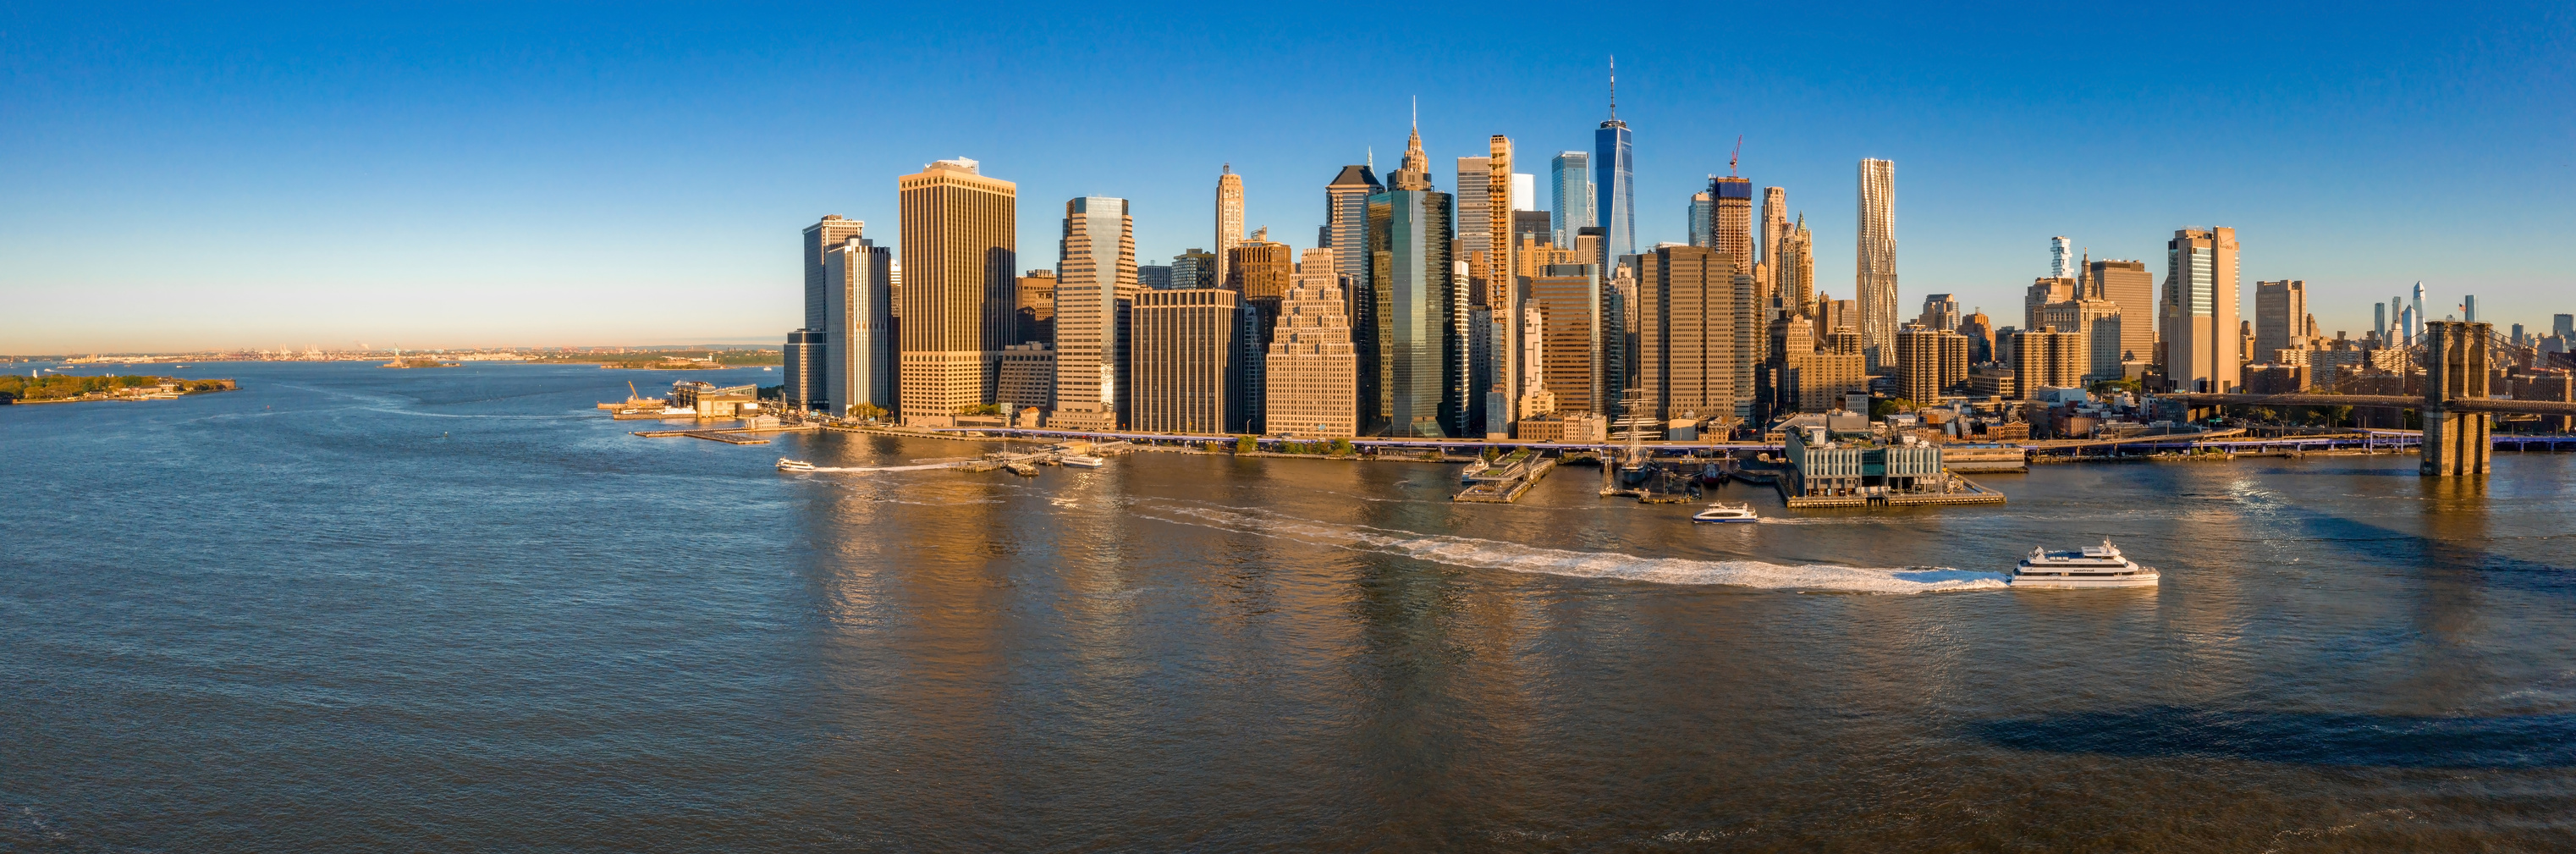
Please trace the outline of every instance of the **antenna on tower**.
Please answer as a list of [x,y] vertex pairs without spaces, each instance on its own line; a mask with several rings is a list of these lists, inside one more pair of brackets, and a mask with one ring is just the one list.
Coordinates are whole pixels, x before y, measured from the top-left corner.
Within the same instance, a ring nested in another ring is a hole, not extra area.
[[1737,164],[1740,155],[1743,137],[1740,133],[1733,152],[1731,153],[1729,162],[1730,170],[1730,177],[1736,177]]
[[1616,87],[1615,54],[1611,54],[1609,58],[1609,95],[1610,118],[1616,121]]

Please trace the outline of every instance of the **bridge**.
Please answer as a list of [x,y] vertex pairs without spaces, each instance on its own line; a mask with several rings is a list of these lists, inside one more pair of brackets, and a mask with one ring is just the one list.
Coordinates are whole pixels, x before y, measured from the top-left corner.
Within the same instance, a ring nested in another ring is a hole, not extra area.
[[2249,394],[2176,393],[2164,396],[2190,405],[2343,406],[2413,409],[2421,412],[2423,428],[2421,474],[2435,477],[2484,476],[2489,470],[2493,444],[2490,416],[2496,414],[2576,415],[2576,402],[2510,400],[2490,396],[2490,359],[2502,346],[2491,325],[2483,322],[2434,321],[2426,323],[2425,339],[2413,348],[2413,362],[2425,370],[2422,395],[2354,395],[2325,393]]

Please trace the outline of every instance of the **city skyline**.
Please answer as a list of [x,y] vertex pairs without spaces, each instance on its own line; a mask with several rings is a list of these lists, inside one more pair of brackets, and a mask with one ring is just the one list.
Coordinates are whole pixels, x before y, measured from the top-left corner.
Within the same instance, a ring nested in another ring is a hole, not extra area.
[[[1346,165],[1396,150],[1416,94],[1431,161],[1481,154],[1490,135],[1512,136],[1531,174],[1544,153],[1590,150],[1607,111],[1609,55],[1622,65],[1619,117],[1634,133],[1637,248],[1686,240],[1685,202],[1744,135],[1743,178],[1788,189],[1786,219],[1806,217],[1820,244],[1814,281],[1842,298],[1852,277],[1852,162],[1870,157],[1901,164],[1898,313],[1927,293],[1955,293],[1965,308],[2003,315],[2030,277],[2046,272],[2045,238],[2064,234],[2090,257],[2147,261],[2175,229],[2226,225],[2245,237],[2244,281],[2306,280],[2321,331],[2367,332],[2373,304],[2424,279],[2430,320],[2475,293],[2483,320],[2544,324],[2576,251],[2549,237],[2570,227],[2561,121],[2530,105],[2565,101],[2564,46],[2514,34],[2510,13],[2411,27],[2340,21],[2263,59],[2238,56],[2226,35],[2185,42],[2173,57],[2102,64],[2047,89],[2029,72],[1973,70],[1957,57],[1896,43],[1910,14],[1839,34],[1893,50],[1850,69],[1827,69],[1824,39],[1783,35],[1714,64],[1672,44],[1596,30],[1539,54],[1540,29],[1493,24],[1497,38],[1444,41],[1450,55],[1489,50],[1527,57],[1510,101],[1497,99],[1442,62],[1401,57],[1361,78],[1291,71],[1322,44],[1292,39],[1197,80],[1180,73],[1092,93],[1000,63],[972,73],[956,109],[894,126],[792,109],[785,81],[828,53],[818,36],[744,26],[706,38],[770,51],[756,69],[695,82],[702,61],[665,47],[610,47],[613,34],[679,25],[651,8],[615,25],[545,11],[496,22],[497,36],[453,43],[403,33],[402,17],[324,15],[313,21],[172,19],[185,41],[90,79],[111,60],[86,46],[129,25],[36,13],[9,34],[23,82],[4,98],[20,133],[0,138],[22,203],[0,215],[0,288],[19,308],[0,324],[0,350],[31,352],[296,346],[767,342],[792,327],[796,271],[777,256],[778,234],[831,212],[869,223],[878,246],[900,245],[893,178],[939,159],[970,157],[1039,200],[1104,194],[1133,201],[1140,261],[1208,243],[1208,186],[1226,163],[1243,178],[1247,230],[1267,225],[1294,249],[1312,248],[1313,189]],[[178,278],[114,258],[136,213],[206,217],[212,225],[154,237],[193,261]],[[929,85],[951,62],[902,71],[912,48],[867,61],[854,93],[887,100]],[[826,132],[843,149],[824,156],[696,126],[774,105],[751,126]],[[1330,92],[1343,109],[1321,117],[1256,114],[1224,97],[1258,77],[1292,98]],[[1128,106],[1069,138],[1031,137],[1007,116],[1077,109],[1114,93]],[[2362,187],[2399,172],[2433,175],[2440,189],[2406,205],[2358,204]],[[2075,20],[2117,44],[2156,44],[2171,28],[2144,15]],[[1046,19],[980,40],[1070,25],[1108,54],[1146,35],[1136,27]],[[1128,127],[1181,103],[1205,103],[1228,119],[1141,138]],[[546,53],[502,70],[477,66],[511,45],[558,35],[603,54]],[[1943,24],[1968,49],[2028,37],[2027,25],[2001,20]],[[2038,136],[1983,123],[2043,107],[2085,118]],[[1955,91],[1873,81],[1872,70],[1956,71]],[[2215,70],[2199,92],[2175,93],[2157,81],[2195,61]],[[1056,237],[1051,218],[1019,217],[1017,241],[1043,247]],[[329,37],[364,33],[392,59],[371,59]],[[396,233],[414,249],[391,264],[370,241]],[[267,73],[203,78],[198,71],[228,62]],[[578,84],[581,71],[606,65],[628,76]],[[90,304],[118,301],[113,320]]]

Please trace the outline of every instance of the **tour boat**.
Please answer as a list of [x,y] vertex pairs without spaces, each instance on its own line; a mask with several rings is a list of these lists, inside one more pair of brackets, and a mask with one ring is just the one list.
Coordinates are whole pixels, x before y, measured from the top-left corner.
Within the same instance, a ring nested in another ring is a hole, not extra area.
[[809,462],[781,457],[777,463],[777,469],[781,471],[799,472],[815,470],[815,466]]
[[2038,547],[2019,563],[2008,582],[2009,586],[2075,588],[2156,586],[2161,578],[2155,569],[2142,566],[2128,559],[2106,539],[2100,546],[2088,546],[2072,551],[2051,551]]
[[1100,468],[1106,463],[1103,457],[1077,454],[1066,454],[1061,459],[1061,465],[1088,468]]
[[1692,517],[1692,521],[1700,522],[1750,523],[1759,521],[1756,513],[1749,503],[1735,503],[1719,502],[1710,505],[1705,509]]

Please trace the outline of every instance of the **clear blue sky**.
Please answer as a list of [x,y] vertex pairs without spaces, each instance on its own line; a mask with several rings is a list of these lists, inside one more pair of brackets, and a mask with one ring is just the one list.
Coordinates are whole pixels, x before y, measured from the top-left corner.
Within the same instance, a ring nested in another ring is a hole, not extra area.
[[1214,176],[1226,161],[1246,177],[1249,221],[1301,248],[1312,245],[1324,181],[1373,146],[1384,169],[1401,151],[1412,96],[1444,190],[1455,157],[1481,153],[1486,134],[1510,134],[1533,174],[1556,149],[1585,148],[1604,111],[1604,58],[1619,55],[1621,115],[1636,129],[1641,243],[1683,239],[1686,199],[1744,135],[1743,175],[1786,192],[1816,230],[1819,283],[1850,296],[1856,160],[1894,159],[1903,302],[1950,291],[2009,324],[2053,234],[2162,272],[2161,243],[2181,226],[2237,227],[2248,281],[2303,277],[2325,329],[2366,330],[2369,306],[2422,278],[2440,306],[2475,292],[2484,319],[2539,324],[2576,306],[2576,20],[2565,3],[2074,8],[2066,5],[1806,11],[1785,4],[1531,5],[1468,13],[1383,6],[1041,4],[1023,7],[844,4],[208,6],[37,3],[0,6],[0,352],[256,347],[773,341],[801,320],[797,231],[826,212],[866,220],[881,243],[895,240],[896,177],[934,159],[967,155],[1021,188],[1020,266],[1053,267],[1062,200],[1085,194],[1132,198],[1141,254],[1152,259],[1211,242]]

